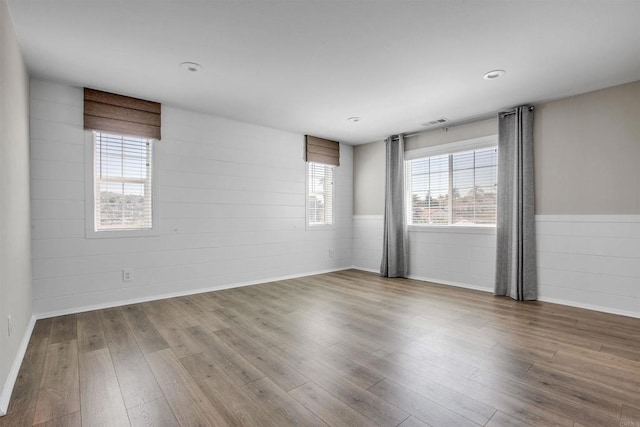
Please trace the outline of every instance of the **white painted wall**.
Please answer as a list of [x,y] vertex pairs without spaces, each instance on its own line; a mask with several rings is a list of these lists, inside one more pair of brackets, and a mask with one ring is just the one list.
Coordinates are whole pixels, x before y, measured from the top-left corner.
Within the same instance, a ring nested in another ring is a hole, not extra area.
[[383,244],[383,215],[353,215],[353,246],[352,258],[354,268],[379,273],[381,264]]
[[[32,313],[31,302],[30,225],[29,220],[29,82],[26,68],[21,55],[5,0],[0,0],[0,416],[5,412],[30,331]],[[13,330],[11,336],[8,335],[8,315],[13,317]]]
[[[163,106],[163,138],[156,146],[161,234],[157,237],[86,239],[84,233],[85,140],[82,125],[82,89],[32,79],[31,86],[31,157],[34,312],[51,314],[93,307],[118,304],[124,301],[150,299],[164,295],[186,293],[343,268],[351,266],[353,183],[351,146],[341,146],[341,165],[336,172],[336,229],[307,231],[305,227],[305,186],[304,137],[300,135]],[[134,282],[121,282],[123,268],[134,268]],[[329,257],[329,249],[334,249],[334,257]]]

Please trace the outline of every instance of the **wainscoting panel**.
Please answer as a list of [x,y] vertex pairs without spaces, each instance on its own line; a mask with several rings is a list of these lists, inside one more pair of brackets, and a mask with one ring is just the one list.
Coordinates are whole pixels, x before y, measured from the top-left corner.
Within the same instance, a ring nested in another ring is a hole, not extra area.
[[[538,215],[536,219],[538,247],[539,300],[546,301],[636,317],[640,317],[640,215]],[[412,278],[492,292],[495,273],[495,229],[443,227],[409,231],[410,253],[410,274]],[[382,250],[382,216],[355,215],[353,221],[353,263],[356,268],[371,271],[378,271]]]
[[541,300],[604,311],[636,317],[640,317],[640,215],[538,215],[537,220],[538,256],[539,268],[539,295]]

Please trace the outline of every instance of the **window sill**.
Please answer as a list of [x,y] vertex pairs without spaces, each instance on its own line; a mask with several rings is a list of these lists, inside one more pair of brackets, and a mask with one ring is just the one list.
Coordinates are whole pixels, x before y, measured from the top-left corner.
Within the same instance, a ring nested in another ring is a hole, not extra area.
[[442,233],[476,234],[496,235],[496,226],[490,225],[485,226],[479,225],[466,225],[462,226],[450,225],[408,225],[408,232],[419,232]]

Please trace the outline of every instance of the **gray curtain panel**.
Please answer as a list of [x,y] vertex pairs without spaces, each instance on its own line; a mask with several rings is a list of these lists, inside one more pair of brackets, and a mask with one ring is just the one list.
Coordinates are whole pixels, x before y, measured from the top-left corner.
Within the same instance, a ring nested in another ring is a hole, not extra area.
[[507,295],[517,300],[535,300],[537,296],[537,278],[535,226],[534,168],[533,123],[533,107],[523,106],[511,112],[498,114],[499,139],[498,146],[498,187],[497,204],[498,208],[497,223],[497,253],[496,264],[495,295]]
[[404,171],[404,140],[401,135],[389,137],[386,141],[386,178],[383,253],[380,274],[385,277],[408,277],[408,241],[405,210]]

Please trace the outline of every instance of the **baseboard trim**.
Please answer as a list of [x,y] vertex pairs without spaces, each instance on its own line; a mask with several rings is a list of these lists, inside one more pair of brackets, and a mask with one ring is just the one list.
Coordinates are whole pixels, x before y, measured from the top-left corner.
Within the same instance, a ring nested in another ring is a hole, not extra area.
[[411,275],[407,278],[431,283],[441,285],[456,287],[485,292],[491,294],[492,290],[476,285],[438,279],[429,278],[418,276]]
[[372,269],[358,266],[352,266],[351,269],[355,269],[357,270],[369,272],[378,274],[380,273],[379,270]]
[[576,302],[562,299],[543,297],[538,297],[538,301],[552,303],[567,306],[585,309],[593,311],[601,312],[610,314],[623,316],[635,318],[640,318],[640,312],[635,312],[600,306],[595,305]]
[[7,378],[0,395],[0,416],[3,416],[7,414],[8,407],[10,400],[19,372],[23,360],[37,319],[35,315],[32,315],[26,329],[19,346],[18,351],[15,357]]
[[96,310],[123,306],[126,305],[147,302],[164,299],[191,295],[208,292],[261,284],[278,281],[305,277],[350,269],[350,266],[336,268],[283,276],[229,284],[189,290],[177,292],[151,295],[151,296],[115,301],[103,304],[99,304],[83,306],[60,310],[37,313],[35,315],[37,319],[42,319],[64,315],[73,314]]
[[[492,290],[482,287],[475,285],[467,284],[463,283],[423,277],[412,275],[407,276],[409,279],[421,281],[439,285],[451,286],[456,287],[474,290],[485,292],[492,292]],[[357,270],[380,274],[378,270],[363,267],[355,266],[350,267]]]
[[[640,318],[640,313],[638,312],[629,311],[594,305],[581,303],[562,299],[550,298],[542,296],[537,299],[539,301],[552,303],[566,306],[579,308],[611,314],[635,318]],[[436,284],[459,287],[474,290],[490,293],[493,291],[492,290],[474,285],[428,278],[416,276],[409,276],[410,279],[428,282]],[[378,271],[368,268],[353,266],[353,269],[375,273],[379,273]]]

